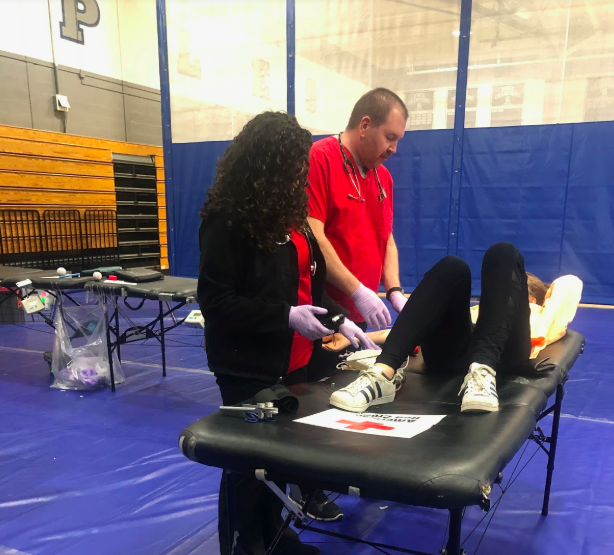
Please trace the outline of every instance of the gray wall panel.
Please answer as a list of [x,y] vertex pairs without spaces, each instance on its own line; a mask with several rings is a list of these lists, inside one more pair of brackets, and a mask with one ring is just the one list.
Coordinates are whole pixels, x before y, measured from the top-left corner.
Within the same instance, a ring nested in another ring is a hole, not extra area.
[[126,141],[125,122],[123,99],[123,95],[119,92],[108,90],[103,80],[96,80],[88,78],[89,85],[83,85],[78,74],[61,70],[60,75],[61,90],[68,98],[71,106],[68,116],[68,133],[121,141]]
[[161,106],[160,101],[151,100],[130,95],[124,95],[125,104],[127,139],[130,142],[149,144],[161,146],[162,142]]
[[[60,92],[68,97],[71,107],[68,113],[67,133],[107,139],[162,146],[162,133],[160,91],[67,67],[59,66]],[[64,131],[63,114],[55,112],[55,84],[53,67],[50,63],[0,51],[0,124],[60,132]]]
[[28,79],[25,62],[10,58],[0,57],[0,121],[6,125],[25,127],[32,127],[32,121],[28,90]]

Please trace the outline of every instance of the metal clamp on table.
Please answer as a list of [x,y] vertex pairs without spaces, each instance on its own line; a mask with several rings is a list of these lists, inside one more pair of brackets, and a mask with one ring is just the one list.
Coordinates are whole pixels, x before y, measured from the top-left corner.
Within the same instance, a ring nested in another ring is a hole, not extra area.
[[219,408],[222,413],[232,415],[245,415],[245,421],[247,422],[254,423],[259,421],[268,422],[274,422],[275,420],[274,415],[278,414],[279,409],[274,406],[273,402],[265,402],[267,403],[247,404],[243,404],[240,406],[220,406]]

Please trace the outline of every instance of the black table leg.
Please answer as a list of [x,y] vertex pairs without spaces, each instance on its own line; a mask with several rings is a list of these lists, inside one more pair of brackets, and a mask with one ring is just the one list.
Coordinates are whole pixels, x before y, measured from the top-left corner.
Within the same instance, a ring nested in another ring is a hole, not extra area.
[[547,517],[549,508],[549,500],[556,453],[562,403],[564,392],[564,388],[562,384],[558,384],[556,392],[555,409],[553,415],[553,420],[551,436],[549,439],[550,448],[549,446],[546,483],[542,511],[542,515]]
[[450,509],[449,537],[446,549],[446,555],[462,555],[460,543],[461,541],[461,530],[463,514],[463,508]]
[[160,328],[160,335],[162,355],[163,373],[163,377],[166,377],[166,363],[165,340],[165,334],[164,319],[163,302],[159,299],[159,306]]
[[116,390],[115,384],[114,371],[112,356],[112,347],[110,333],[110,325],[108,313],[108,307],[107,296],[103,294],[102,299],[103,311],[105,320],[106,330],[107,347],[109,363],[110,371],[111,387],[112,391]]
[[120,339],[119,314],[118,303],[118,299],[119,298],[115,297],[114,311],[115,321],[115,333],[117,342],[116,345],[116,349],[118,357],[119,362],[121,363]]

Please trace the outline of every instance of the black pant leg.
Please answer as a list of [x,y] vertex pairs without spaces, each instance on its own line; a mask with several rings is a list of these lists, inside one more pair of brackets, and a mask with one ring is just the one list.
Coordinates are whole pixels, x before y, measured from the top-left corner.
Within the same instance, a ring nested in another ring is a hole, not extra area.
[[413,292],[396,320],[384,345],[382,353],[376,361],[398,369],[419,344],[422,348],[423,356],[428,367],[439,370],[449,370],[454,369],[467,352],[470,344],[471,330],[470,311],[471,274],[468,266],[462,259],[452,256],[446,256],[429,270]]
[[470,354],[471,361],[486,364],[497,371],[511,368],[527,360],[531,350],[530,323],[530,312],[527,283],[523,257],[511,243],[497,243],[489,248],[485,253],[482,266],[482,288],[479,309],[479,316],[473,333]]
[[[242,555],[250,552],[256,555],[263,553],[276,532],[282,525],[281,511],[283,504],[264,484],[253,476],[243,475],[234,473],[236,520],[231,539],[238,544],[233,555]],[[259,380],[222,375],[216,375],[224,404],[231,405],[247,400],[266,387],[270,387],[273,383]],[[225,470],[221,480],[218,507],[218,529],[221,555],[230,555],[229,525],[227,511],[228,503],[227,482],[228,478]]]

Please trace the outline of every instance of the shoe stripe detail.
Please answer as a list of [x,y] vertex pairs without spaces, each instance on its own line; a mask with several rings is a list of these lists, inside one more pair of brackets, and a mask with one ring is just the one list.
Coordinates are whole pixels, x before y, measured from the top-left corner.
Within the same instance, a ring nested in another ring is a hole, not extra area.
[[371,394],[373,401],[376,397],[376,395],[374,390],[372,386],[370,385],[369,384],[366,388],[366,389]]
[[380,384],[377,382],[376,381],[376,386],[378,393],[378,397],[383,397],[383,395]]
[[366,401],[368,405],[371,401],[368,396],[364,389],[359,392],[362,393]]

